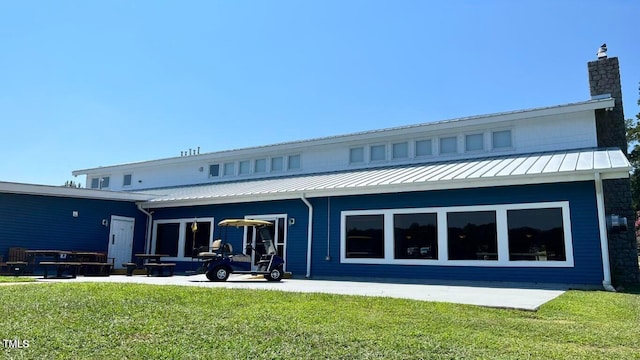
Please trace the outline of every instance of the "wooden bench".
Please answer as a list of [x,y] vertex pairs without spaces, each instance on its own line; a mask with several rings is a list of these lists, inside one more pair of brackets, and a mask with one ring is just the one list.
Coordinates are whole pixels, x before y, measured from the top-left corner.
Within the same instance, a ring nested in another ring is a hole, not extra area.
[[[56,278],[75,278],[82,263],[76,262],[55,262],[45,261],[38,264],[44,268],[44,279],[49,278],[49,269],[53,267],[56,271]],[[65,272],[67,274],[65,277]]]
[[24,261],[7,261],[6,264],[7,269],[8,273],[9,273],[15,276],[23,275],[26,271],[28,264],[28,262]]
[[110,276],[113,264],[108,262],[80,262],[81,269],[81,273],[85,276]]
[[[174,269],[176,265],[175,263],[155,263],[151,262],[153,263],[148,263],[144,264],[145,267],[147,272],[147,276],[151,276],[154,271],[156,272],[158,276],[173,276],[174,272]],[[170,274],[166,275],[164,273],[164,269],[168,269]]]

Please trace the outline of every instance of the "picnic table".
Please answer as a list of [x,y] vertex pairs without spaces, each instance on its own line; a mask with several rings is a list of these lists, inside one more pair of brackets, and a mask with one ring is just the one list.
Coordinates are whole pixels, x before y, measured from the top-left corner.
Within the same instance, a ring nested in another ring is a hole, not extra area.
[[[143,253],[135,254],[135,255],[142,267],[146,269],[147,276],[151,276],[155,272],[159,276],[173,276],[176,263],[164,262],[160,261],[164,257],[169,257],[169,254],[159,254]],[[133,271],[132,267],[132,263],[122,264],[127,267],[127,275],[131,275]],[[165,274],[164,269],[168,269],[169,273]]]

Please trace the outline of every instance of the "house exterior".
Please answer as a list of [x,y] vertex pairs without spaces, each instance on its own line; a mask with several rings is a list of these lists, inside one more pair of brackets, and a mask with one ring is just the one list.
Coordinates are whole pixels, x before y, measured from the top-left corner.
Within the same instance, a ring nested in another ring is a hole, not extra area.
[[[87,191],[119,195],[137,221],[132,252],[166,253],[185,270],[196,268],[192,249],[210,245],[220,232],[215,223],[226,218],[252,218],[273,221],[273,233],[279,253],[286,259],[285,269],[295,276],[318,277],[357,277],[432,280],[508,281],[611,286],[612,281],[638,283],[637,245],[634,237],[624,123],[617,58],[602,58],[588,64],[592,98],[581,102],[293,142],[202,154],[197,150],[190,150],[179,157],[73,171],[75,176],[86,176]],[[256,235],[243,229],[229,229],[235,236],[234,249],[242,249]],[[191,230],[196,221],[198,230]]]
[[[149,200],[149,196],[130,193],[98,191],[96,190],[0,182],[0,253],[6,262],[10,247],[21,247],[29,249],[49,249],[108,252],[108,256],[119,262],[131,258],[131,253],[144,251],[143,243],[134,243],[134,238],[144,238],[146,227],[146,216],[137,209],[136,201]],[[108,246],[111,242],[123,245],[124,250],[118,253],[117,248]]]

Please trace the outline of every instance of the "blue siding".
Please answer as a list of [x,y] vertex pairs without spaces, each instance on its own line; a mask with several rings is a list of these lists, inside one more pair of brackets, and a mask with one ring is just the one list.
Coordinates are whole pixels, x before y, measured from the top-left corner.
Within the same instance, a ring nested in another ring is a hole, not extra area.
[[[594,182],[571,183],[434,191],[407,193],[320,198],[309,199],[314,208],[312,276],[338,277],[342,276],[414,279],[537,282],[554,282],[578,284],[600,284],[603,279]],[[507,268],[456,266],[381,265],[340,264],[340,211],[354,210],[465,206],[519,203],[569,201],[570,206],[575,267],[571,268],[539,268],[511,267]],[[154,220],[163,219],[201,217],[212,217],[217,221],[227,218],[241,218],[246,215],[283,214],[296,218],[296,224],[288,227],[287,259],[287,270],[299,277],[306,275],[307,221],[308,209],[301,200],[280,201],[158,209],[154,209]],[[241,246],[241,230],[231,230],[232,245],[237,249]],[[215,227],[214,237],[218,237],[219,228]],[[330,260],[325,260],[328,253]]]
[[[210,205],[189,207],[154,209],[153,220],[169,219],[213,217],[216,223],[224,219],[233,218],[243,218],[249,215],[286,214],[289,218],[296,218],[295,224],[288,227],[286,268],[286,270],[298,275],[306,273],[306,257],[307,241],[308,209],[301,200],[262,202],[219,205]],[[237,229],[230,227],[227,231],[227,236],[234,249],[241,249],[242,243],[242,229]],[[187,262],[178,265],[176,270],[183,270],[190,269],[191,264]],[[214,238],[220,238],[220,227],[214,225]]]
[[[345,276],[417,279],[505,281],[530,282],[554,282],[580,284],[600,284],[603,278],[594,183],[590,182],[571,183],[453,190],[358,196],[339,197],[328,199],[314,199],[312,203],[315,211],[312,275],[319,276]],[[574,268],[538,268],[512,267],[506,268],[455,266],[382,265],[340,264],[340,211],[353,210],[485,205],[536,202],[546,202],[549,201],[569,201],[570,205],[574,256]],[[328,202],[330,206],[330,261],[325,260],[327,249],[327,234]]]
[[[116,215],[135,218],[136,222],[134,234],[134,251],[142,251],[144,247],[146,217],[136,207],[134,203],[115,201],[14,194],[0,193],[0,252],[7,260],[9,248],[18,246],[30,249],[52,249],[82,251],[108,251],[108,242],[109,228],[102,225],[102,219],[110,219],[111,215]],[[79,216],[75,218],[71,215],[73,211],[78,211]]]

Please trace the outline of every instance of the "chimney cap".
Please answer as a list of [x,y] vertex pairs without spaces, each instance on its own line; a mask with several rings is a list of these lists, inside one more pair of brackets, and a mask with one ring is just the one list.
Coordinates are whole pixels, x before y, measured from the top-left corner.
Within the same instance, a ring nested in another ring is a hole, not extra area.
[[606,55],[607,50],[607,46],[606,43],[603,43],[599,48],[597,52],[597,58],[598,60],[607,58],[607,53]]

